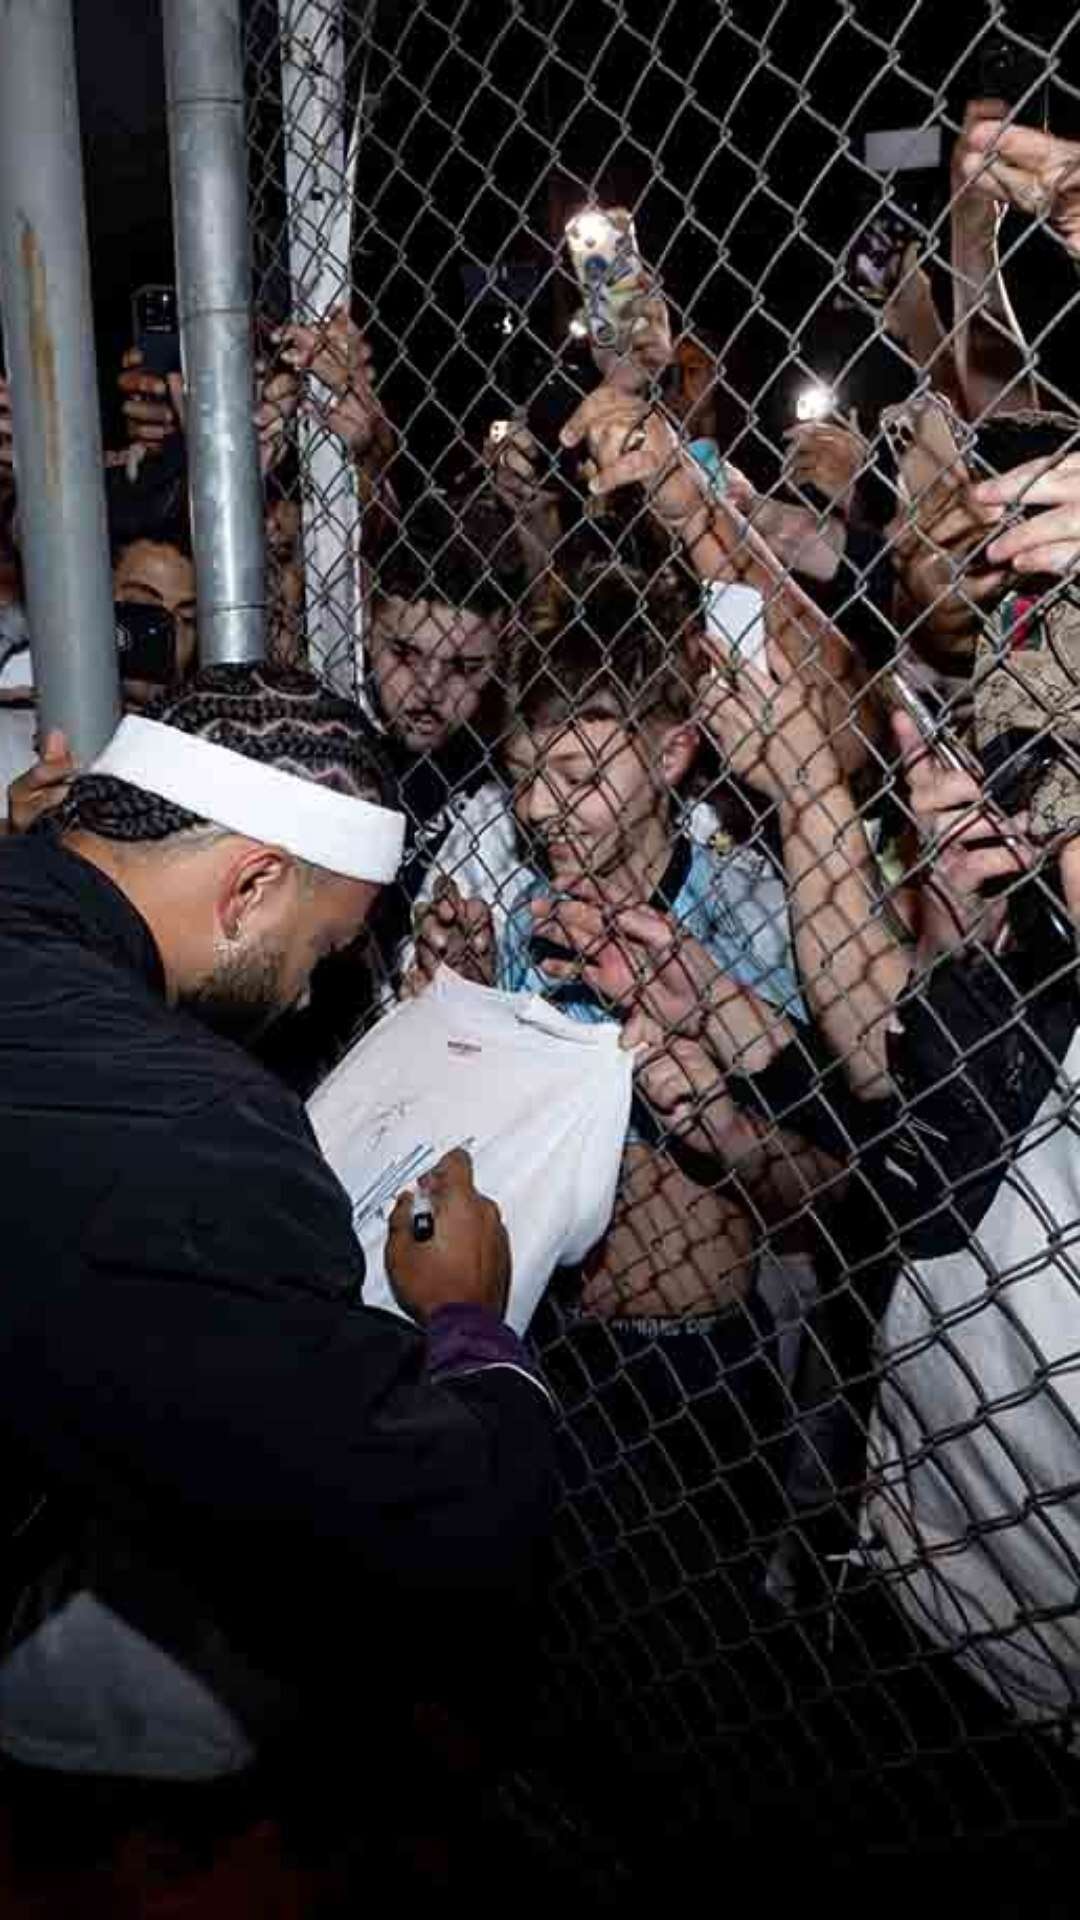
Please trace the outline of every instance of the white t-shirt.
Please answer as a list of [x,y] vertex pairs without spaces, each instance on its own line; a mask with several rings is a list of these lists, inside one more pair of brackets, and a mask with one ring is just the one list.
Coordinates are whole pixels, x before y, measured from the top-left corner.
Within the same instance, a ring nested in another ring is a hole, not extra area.
[[869,1465],[877,1483],[864,1512],[864,1537],[883,1540],[880,1562],[905,1610],[924,1635],[954,1651],[961,1666],[1021,1718],[1046,1719],[1075,1707],[1080,1698],[1080,1271],[1075,1235],[1080,1216],[1080,1131],[1066,1091],[1080,1077],[1080,1032],[1063,1060],[1058,1085],[1043,1102],[976,1232],[962,1249],[911,1264],[898,1280],[879,1336],[884,1375],[871,1425]]
[[499,1203],[511,1243],[513,1275],[507,1322],[523,1334],[556,1266],[581,1260],[607,1229],[613,1208],[630,1108],[633,1057],[619,1046],[620,1029],[609,1021],[587,1026],[569,1019],[537,996],[508,994],[468,983],[444,967],[426,993],[393,1009],[354,1049],[314,1094],[307,1108],[323,1153],[354,1201],[354,1228],[366,1255],[365,1303],[401,1313],[386,1276],[383,1254],[388,1218],[396,1198],[450,1149],[464,1144],[472,1155],[477,1188]]

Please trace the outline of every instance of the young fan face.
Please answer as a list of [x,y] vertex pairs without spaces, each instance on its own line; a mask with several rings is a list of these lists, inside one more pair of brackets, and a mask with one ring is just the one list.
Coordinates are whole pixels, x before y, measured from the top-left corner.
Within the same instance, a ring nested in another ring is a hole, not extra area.
[[[148,539],[137,539],[121,550],[114,565],[113,589],[116,602],[149,606],[170,613],[175,624],[177,680],[184,681],[194,668],[197,649],[197,604],[193,561],[172,544]],[[158,685],[127,679],[124,685],[125,706],[137,709],[162,692]]]
[[596,716],[519,729],[509,738],[504,757],[507,774],[513,784],[515,816],[528,841],[532,842],[557,888],[569,890],[582,879],[600,880],[628,866],[633,867],[667,831],[671,742],[684,730],[651,723],[631,731],[620,718]]
[[437,751],[477,715],[483,694],[495,671],[499,640],[497,628],[481,615],[435,601],[408,601],[390,596],[376,604],[371,633],[371,666],[381,713],[390,731],[407,748],[416,753]]

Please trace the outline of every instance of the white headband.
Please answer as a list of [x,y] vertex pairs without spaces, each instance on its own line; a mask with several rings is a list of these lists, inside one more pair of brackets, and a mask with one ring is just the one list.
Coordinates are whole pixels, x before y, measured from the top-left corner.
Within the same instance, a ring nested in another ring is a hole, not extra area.
[[311,864],[343,876],[379,883],[393,881],[401,863],[406,825],[403,814],[339,792],[158,721],[130,715],[123,718],[107,747],[87,771],[120,779],[241,835],[282,848]]

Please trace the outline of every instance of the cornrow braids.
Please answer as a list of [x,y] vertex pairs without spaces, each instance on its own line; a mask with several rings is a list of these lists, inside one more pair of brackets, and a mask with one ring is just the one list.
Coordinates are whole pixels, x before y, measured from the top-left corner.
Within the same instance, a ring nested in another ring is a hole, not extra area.
[[208,825],[205,820],[187,810],[115,777],[90,773],[76,777],[66,798],[54,812],[42,816],[34,829],[62,833],[80,829],[114,841],[131,842],[155,842]]
[[[386,805],[393,789],[379,738],[357,708],[327,690],[315,676],[302,670],[262,663],[254,665],[203,668],[182,690],[163,695],[146,710],[148,717],[301,778],[352,796]],[[112,776],[89,773],[76,777],[64,803],[51,817],[57,831],[86,830],[112,840],[153,842],[211,824],[209,820]]]

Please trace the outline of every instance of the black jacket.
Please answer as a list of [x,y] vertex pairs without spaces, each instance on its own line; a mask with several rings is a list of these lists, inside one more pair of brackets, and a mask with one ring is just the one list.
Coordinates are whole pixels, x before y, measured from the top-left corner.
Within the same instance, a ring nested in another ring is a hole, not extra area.
[[425,1337],[397,1318],[357,1306],[361,1268],[346,1195],[320,1156],[301,1105],[242,1051],[163,1002],[160,960],[148,929],[124,896],[97,870],[46,836],[0,841],[0,1420],[56,1482],[203,1600],[247,1652],[296,1678],[368,1623],[435,1624],[515,1586],[547,1521],[551,1486],[551,1413],[539,1388],[507,1367],[429,1379]]

